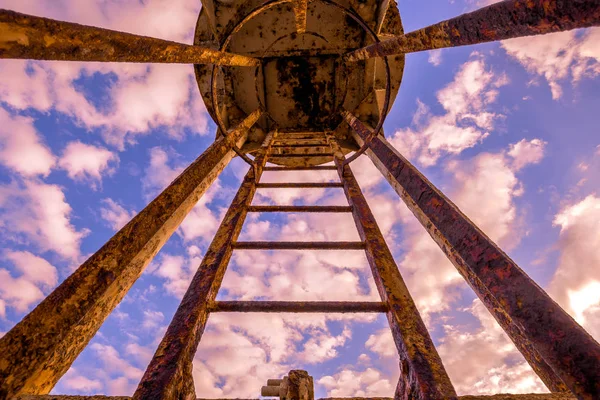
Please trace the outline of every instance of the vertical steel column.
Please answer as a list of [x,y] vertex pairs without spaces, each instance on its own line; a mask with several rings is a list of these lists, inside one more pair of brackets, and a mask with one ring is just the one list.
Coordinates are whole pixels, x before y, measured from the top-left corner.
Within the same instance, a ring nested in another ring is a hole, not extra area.
[[457,396],[427,329],[401,276],[394,259],[380,231],[375,219],[349,166],[344,164],[345,158],[335,139],[330,134],[329,138],[334,154],[334,158],[340,178],[344,186],[344,191],[353,210],[353,215],[360,237],[365,243],[365,251],[382,301],[388,305],[387,317],[400,358],[401,376],[398,386],[396,399],[408,400],[417,399],[424,400],[457,399]]
[[[579,399],[594,400],[600,399],[600,345],[557,304],[511,259],[474,224],[440,191],[382,137],[377,137],[369,146],[367,154],[465,279],[525,357],[534,370],[552,391],[565,391],[565,384]],[[354,136],[360,145],[370,132],[362,122],[349,113],[345,113],[346,120],[355,132]]]
[[222,222],[171,323],[144,375],[132,399],[162,399],[167,400],[196,399],[192,375],[192,362],[209,316],[211,303],[215,300],[234,248],[233,244],[241,232],[247,212],[256,191],[256,183],[260,177],[271,149],[271,133],[263,145],[261,152],[255,159],[254,167],[250,168]]
[[226,138],[219,138],[154,200],[83,264],[29,314],[0,340],[0,398],[8,398],[20,394],[47,394],[62,376],[96,333],[104,321],[119,303],[148,264],[235,154],[231,147],[243,144],[249,129],[262,115],[262,111],[256,111],[245,119],[236,130],[230,132]]

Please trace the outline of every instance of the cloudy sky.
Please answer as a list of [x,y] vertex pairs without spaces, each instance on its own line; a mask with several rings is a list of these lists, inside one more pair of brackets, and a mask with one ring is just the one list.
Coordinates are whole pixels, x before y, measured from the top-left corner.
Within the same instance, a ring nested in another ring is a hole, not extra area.
[[[403,84],[384,129],[390,141],[409,158],[586,329],[600,340],[600,135],[598,131],[600,80],[600,29],[592,29],[408,56]],[[203,107],[190,66],[4,61],[0,61],[0,223],[2,247],[0,254],[0,331],[6,332],[146,204],[211,143],[216,129]],[[211,316],[194,362],[194,376],[198,397],[256,397],[267,378],[280,377],[293,368],[307,369],[315,378],[317,396],[392,396],[398,377],[397,356],[385,318],[372,316],[215,314]],[[366,158],[352,165],[459,394],[545,392],[545,388],[450,263]],[[243,162],[235,159],[180,227],[52,393],[131,395],[146,367],[247,168]],[[267,300],[378,300],[363,252],[236,252],[225,277],[220,299]],[[0,0],[1,8],[191,43],[200,0]],[[249,215],[241,239],[262,240],[355,240],[358,236],[350,216],[285,215]],[[473,0],[399,0],[406,32],[471,10],[486,2]],[[347,204],[340,189],[259,190],[254,204]],[[335,181],[335,172],[264,173],[263,181]]]

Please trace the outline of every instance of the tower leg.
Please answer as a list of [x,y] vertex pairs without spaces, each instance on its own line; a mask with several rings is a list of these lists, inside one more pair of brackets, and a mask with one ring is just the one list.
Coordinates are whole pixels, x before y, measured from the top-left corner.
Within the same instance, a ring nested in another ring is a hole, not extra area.
[[154,200],[117,233],[21,321],[0,340],[0,398],[8,398],[20,394],[48,394],[93,337],[106,319],[126,294],[145,268],[229,162],[234,156],[233,146],[245,143],[248,130],[261,116],[263,112],[257,111],[248,116],[240,125],[225,138],[219,138]]
[[[600,399],[600,345],[533,281],[494,243],[473,223],[440,191],[382,137],[377,137],[371,143],[366,153],[455,266],[522,353],[533,369],[552,392],[570,390],[580,399]],[[348,112],[344,116],[354,131],[354,137],[360,145],[368,135],[370,129]]]

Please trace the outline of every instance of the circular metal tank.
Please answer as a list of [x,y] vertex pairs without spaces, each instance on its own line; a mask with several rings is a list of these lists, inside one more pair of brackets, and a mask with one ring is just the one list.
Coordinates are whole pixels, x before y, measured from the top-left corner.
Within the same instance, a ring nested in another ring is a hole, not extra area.
[[[380,58],[353,63],[343,61],[343,55],[350,51],[404,32],[395,0],[334,1],[330,0],[313,0],[306,3],[296,0],[247,1],[241,0],[203,0],[195,35],[195,44],[259,58],[263,61],[260,67],[221,67],[210,65],[195,65],[197,82],[207,110],[218,126],[231,130],[249,114],[261,106],[269,115],[262,117],[251,130],[242,151],[250,154],[259,148],[268,131],[277,127],[280,137],[292,132],[305,133],[332,132],[340,141],[346,153],[357,150],[356,143],[352,140],[348,126],[339,114],[341,110],[349,110],[370,127],[375,127],[383,114],[386,90],[386,74],[384,61]],[[390,108],[398,92],[404,68],[404,55],[388,57],[390,72]],[[276,158],[277,151],[268,161],[282,165],[317,165],[331,161],[332,157]],[[284,154],[303,152],[323,152],[327,150],[302,148],[279,150]],[[213,76],[215,89],[218,116],[213,105]]]

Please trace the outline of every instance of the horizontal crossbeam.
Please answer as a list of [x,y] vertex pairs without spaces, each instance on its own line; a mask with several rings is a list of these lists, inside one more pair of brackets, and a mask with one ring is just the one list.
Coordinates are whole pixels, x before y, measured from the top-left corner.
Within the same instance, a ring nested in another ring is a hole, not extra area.
[[300,182],[298,183],[261,183],[257,184],[257,188],[318,188],[336,188],[343,187],[343,184],[340,182],[314,182],[304,183]]
[[237,242],[233,244],[234,249],[245,250],[361,250],[365,248],[365,244],[362,242],[268,242]]
[[298,167],[265,167],[263,171],[302,171],[311,170],[315,171],[330,170],[334,171],[338,169],[334,166],[320,166],[304,167],[300,166]]
[[352,212],[352,208],[348,206],[251,206],[248,208],[248,212],[281,212],[324,213],[345,213]]
[[292,148],[313,147],[328,147],[328,143],[309,143],[307,144],[281,144],[271,146],[274,148]]
[[210,307],[210,312],[245,312],[278,313],[383,313],[387,312],[387,306],[381,302],[300,302],[278,301],[219,301],[213,303]]
[[19,59],[108,62],[178,63],[191,64],[212,64],[236,66],[260,66],[260,60],[251,57],[149,37],[89,26],[43,18],[0,9],[0,59]]
[[293,158],[312,157],[331,157],[334,155],[331,153],[306,153],[304,154],[273,154],[272,153],[271,158]]
[[348,61],[357,61],[374,57],[416,52],[436,49],[476,44],[519,37],[544,34],[600,25],[600,2],[596,0],[512,0],[495,3],[489,6],[428,27],[356,50],[347,55]]

